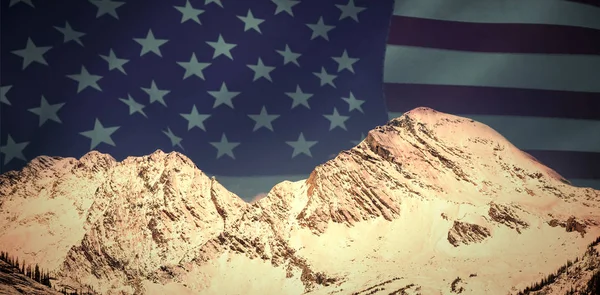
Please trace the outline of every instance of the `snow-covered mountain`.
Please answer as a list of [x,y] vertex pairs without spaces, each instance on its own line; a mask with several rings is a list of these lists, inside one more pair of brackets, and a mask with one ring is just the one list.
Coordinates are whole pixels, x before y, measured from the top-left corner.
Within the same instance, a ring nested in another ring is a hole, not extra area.
[[[202,172],[184,155],[159,151],[144,157],[130,157],[119,163],[108,155],[92,151],[80,159],[48,157],[37,157],[21,171],[0,175],[0,249],[51,270],[55,278],[53,286],[85,290],[89,286],[101,294],[450,294],[516,294],[587,251],[588,245],[600,235],[600,191],[574,187],[558,174],[515,147],[491,128],[477,122],[419,107],[371,131],[360,144],[317,167],[306,180],[279,183],[263,198],[249,205]],[[570,283],[548,285],[562,294],[579,285]]]

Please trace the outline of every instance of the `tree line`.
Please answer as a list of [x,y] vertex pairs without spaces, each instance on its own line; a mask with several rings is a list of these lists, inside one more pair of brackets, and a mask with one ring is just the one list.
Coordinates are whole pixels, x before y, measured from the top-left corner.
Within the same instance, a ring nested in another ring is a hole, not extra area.
[[[50,280],[52,279],[49,272],[41,268],[36,263],[34,266],[27,264],[22,260],[20,261],[18,257],[14,255],[10,255],[9,253],[4,251],[0,251],[0,260],[4,261],[10,265],[18,270],[18,272],[30,278],[31,279],[48,287],[56,290],[52,285]],[[63,287],[59,292],[66,295],[89,295],[96,294],[92,287],[86,285],[88,292],[81,290],[69,291]]]
[[32,265],[24,263],[26,262],[24,261],[19,262],[19,258],[4,251],[0,251],[0,260],[4,261],[18,270],[18,272],[32,279],[37,282],[49,287],[52,288],[50,280],[50,276],[49,272],[42,269],[36,264],[32,268]]
[[[540,281],[526,288],[518,293],[518,295],[526,295],[538,291],[551,284],[554,283],[559,276],[564,273],[569,274],[569,268],[573,265],[572,261],[568,260],[566,264],[560,267],[555,273],[551,273]],[[583,290],[576,290],[571,286],[570,290],[564,295],[579,295],[600,294],[600,270],[596,270],[590,279],[587,283]],[[600,243],[600,235],[593,242],[589,244],[587,248],[587,252],[591,255],[596,256],[599,254],[594,248],[596,246]],[[579,257],[575,258],[575,263],[579,262]]]

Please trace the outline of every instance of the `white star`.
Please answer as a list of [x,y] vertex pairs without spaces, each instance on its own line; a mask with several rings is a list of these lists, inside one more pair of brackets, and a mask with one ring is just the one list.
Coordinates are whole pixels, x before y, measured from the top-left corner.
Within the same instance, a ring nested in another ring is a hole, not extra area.
[[244,16],[238,16],[238,18],[244,22],[244,31],[249,31],[247,30],[253,29],[259,33],[262,33],[259,27],[260,24],[264,22],[264,19],[259,19],[254,17],[250,9],[249,9],[247,14],[244,18]]
[[162,57],[161,51],[160,50],[160,46],[164,45],[169,40],[167,39],[156,39],[153,34],[152,30],[150,29],[147,34],[146,38],[134,38],[134,40],[142,46],[140,57],[144,55],[149,52],[153,52],[154,53],[160,57]]
[[254,71],[254,76],[253,81],[255,81],[262,77],[272,82],[271,75],[270,77],[270,72],[274,70],[275,68],[276,67],[266,66],[262,62],[261,58],[258,58],[258,61],[256,65],[246,65]]
[[328,32],[334,28],[335,28],[335,26],[327,25],[324,24],[323,17],[320,17],[318,22],[315,24],[307,24],[308,27],[313,31],[312,33],[311,40],[312,40],[320,36],[326,40],[329,40],[328,33]]
[[126,59],[121,59],[116,56],[112,49],[110,49],[109,54],[108,56],[102,55],[100,55],[101,58],[108,62],[109,71],[112,70],[117,69],[123,73],[123,74],[127,75],[123,67],[123,65],[130,61]]
[[4,163],[4,165],[8,164],[13,158],[22,159],[20,160],[26,161],[28,161],[27,160],[23,154],[23,150],[29,143],[30,142],[26,142],[16,143],[8,133],[8,135],[6,145],[0,147],[0,152],[4,154],[5,154]]
[[91,143],[90,150],[94,149],[97,146],[101,143],[105,143],[110,145],[115,146],[115,144],[111,138],[111,134],[115,132],[116,130],[120,128],[119,126],[111,127],[103,127],[103,126],[97,117],[95,120],[94,129],[88,131],[80,132],[80,134],[91,139]]
[[193,75],[197,76],[198,77],[203,80],[205,80],[204,73],[203,75],[203,70],[207,67],[211,65],[210,63],[199,63],[194,53],[193,52],[189,62],[178,62],[176,63],[185,69],[185,71],[183,79],[185,79]]
[[337,79],[337,75],[329,74],[326,71],[324,67],[322,67],[322,69],[320,73],[316,72],[313,72],[313,74],[320,78],[320,86],[325,86],[323,85],[328,84],[335,88],[336,87],[333,81],[336,77]]
[[57,26],[53,27],[56,29],[64,35],[64,39],[63,43],[66,43],[70,41],[74,41],[80,45],[83,46],[83,44],[80,38],[87,34],[73,30],[69,23],[65,22],[66,23],[64,28],[62,28]]
[[307,93],[303,93],[299,85],[297,85],[296,90],[296,92],[292,92],[284,93],[288,96],[293,99],[292,105],[291,108],[292,109],[299,105],[302,105],[309,109],[310,109],[310,107],[308,103],[308,99],[310,99],[313,95],[314,94]]
[[12,87],[12,85],[8,85],[4,86],[1,86],[0,89],[0,103],[4,103],[8,105],[11,105],[7,97],[7,93],[9,92]]
[[349,0],[349,1],[347,5],[342,5],[336,4],[335,6],[341,10],[341,15],[339,20],[341,20],[347,17],[349,17],[353,19],[357,22],[359,22],[358,17],[358,13],[359,13],[366,9],[365,7],[359,7],[355,6],[354,1],[355,0]]
[[91,3],[95,5],[98,9],[96,16],[96,19],[105,14],[108,14],[112,16],[116,19],[119,19],[117,14],[116,9],[125,4],[125,2],[120,2],[108,0],[89,0]]
[[354,140],[350,142],[356,146],[357,145],[365,139],[365,137],[364,133],[361,133],[361,136],[359,140]]
[[293,13],[292,7],[300,3],[300,1],[294,0],[272,0],[273,3],[277,5],[276,10],[274,14],[276,15],[283,11],[287,12],[290,16],[294,16]]
[[276,52],[277,52],[284,57],[284,65],[285,65],[290,62],[295,64],[298,66],[300,66],[297,60],[301,55],[302,54],[292,52],[288,45],[286,43],[285,48],[285,50],[276,50]]
[[341,116],[338,112],[336,108],[334,106],[333,114],[331,115],[324,115],[324,117],[328,119],[330,122],[330,127],[329,129],[330,131],[337,127],[339,127],[345,130],[347,130],[345,125],[345,121],[349,119],[349,116]]
[[264,127],[272,131],[274,131],[272,125],[272,121],[279,117],[281,115],[270,115],[268,114],[265,106],[263,106],[260,113],[255,115],[253,114],[248,115],[251,119],[255,121],[255,125],[253,131],[255,131],[261,128],[262,127]]
[[171,92],[169,91],[171,90],[162,90],[158,89],[156,85],[154,79],[153,81],[152,79],[150,88],[144,88],[142,87],[141,89],[148,94],[150,99],[150,103],[156,102],[157,101],[166,107],[167,106],[165,101],[164,100],[164,96]]
[[33,62],[37,62],[44,65],[49,65],[43,56],[46,52],[52,48],[51,46],[43,46],[37,47],[30,38],[28,38],[26,46],[24,49],[16,50],[12,51],[12,53],[19,56],[23,58],[23,64],[22,68],[23,70]]
[[204,124],[204,121],[209,118],[210,118],[211,114],[199,114],[195,105],[193,105],[193,107],[190,113],[189,114],[181,113],[180,115],[188,121],[188,130],[190,130],[194,127],[197,127],[204,131],[206,131]]
[[352,93],[351,91],[350,94],[348,98],[344,97],[341,98],[345,101],[345,102],[349,104],[349,112],[356,109],[362,113],[364,113],[362,109],[362,104],[366,101],[356,99]]
[[233,60],[232,53],[231,55],[231,50],[237,46],[236,44],[230,43],[226,43],[223,38],[221,34],[220,34],[217,41],[215,42],[205,42],[208,44],[212,47],[214,48],[213,60],[214,59],[220,55],[224,55],[228,57],[232,60]]
[[293,158],[295,157],[299,154],[304,154],[310,157],[312,157],[311,153],[310,148],[316,144],[317,144],[317,141],[306,141],[302,132],[300,134],[297,141],[286,141],[287,144],[293,147],[292,159]]
[[223,132],[220,142],[210,142],[211,145],[218,149],[217,157],[216,158],[218,159],[224,155],[226,154],[232,158],[233,159],[235,159],[233,152],[233,149],[239,145],[241,143],[237,142],[228,142],[226,135]]
[[52,120],[59,123],[62,123],[60,119],[56,113],[62,108],[65,103],[61,103],[50,105],[47,101],[44,96],[41,96],[41,100],[40,107],[28,109],[31,112],[39,116],[39,126],[41,126],[48,120]]
[[187,0],[185,6],[174,6],[178,11],[182,13],[182,16],[181,23],[183,23],[189,20],[191,20],[199,24],[201,24],[201,23],[198,17],[200,14],[204,13],[204,10],[200,9],[196,9],[190,4],[189,0]]
[[35,8],[35,7],[32,2],[32,0],[11,0],[9,4],[9,7],[11,7],[16,4],[19,3],[24,3],[34,8]]
[[205,6],[211,3],[214,3],[218,5],[223,8],[223,4],[222,4],[221,0],[206,0],[205,2]]
[[168,136],[171,142],[173,148],[176,145],[180,147],[183,151],[184,150],[183,146],[181,144],[182,138],[175,135],[170,129],[171,128],[167,128],[167,131],[163,131],[164,134]]
[[219,91],[208,91],[208,93],[216,99],[213,105],[213,109],[220,105],[224,104],[232,108],[233,109],[234,107],[232,101],[233,98],[237,96],[241,92],[230,92],[227,87],[225,83],[223,82]]
[[88,72],[84,66],[82,66],[81,69],[81,73],[79,74],[68,75],[66,76],[78,82],[78,86],[77,93],[79,93],[83,90],[88,87],[91,87],[100,91],[103,91],[97,83],[98,80],[102,79],[102,76],[96,75],[92,75]]
[[360,60],[358,59],[360,58],[350,58],[346,50],[345,49],[341,57],[332,57],[333,60],[338,63],[338,72],[340,72],[345,69],[349,70],[350,72],[354,73],[353,64]]
[[132,115],[137,112],[141,114],[145,117],[147,118],[147,115],[144,113],[143,108],[146,107],[142,104],[137,102],[133,99],[131,95],[128,94],[128,99],[124,99],[120,98],[118,99],[127,105],[128,105],[129,109],[129,114]]

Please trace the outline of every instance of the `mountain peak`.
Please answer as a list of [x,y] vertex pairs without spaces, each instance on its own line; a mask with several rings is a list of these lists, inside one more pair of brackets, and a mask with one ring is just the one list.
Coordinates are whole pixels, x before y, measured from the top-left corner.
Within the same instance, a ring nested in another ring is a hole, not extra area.
[[555,269],[568,258],[579,256],[591,240],[600,234],[600,192],[571,186],[552,170],[518,149],[494,130],[480,123],[426,108],[417,108],[370,131],[366,139],[355,147],[316,167],[307,180],[279,183],[264,197],[249,205],[200,170],[183,154],[158,150],[146,156],[130,157],[118,162],[108,155],[93,151],[80,158],[37,157],[21,171],[0,175],[0,219],[9,221],[0,230],[0,248],[29,262],[34,261],[58,278],[52,285],[76,288],[90,286],[102,294],[314,294],[367,294],[413,292],[434,294],[452,291],[458,285],[469,294],[497,293],[502,294],[523,288],[549,269]]
[[510,203],[520,200],[521,196],[565,196],[558,191],[571,191],[567,181],[554,171],[518,149],[492,128],[470,119],[439,112],[429,108],[417,108],[370,131],[364,141],[350,150],[341,152],[337,157],[315,168],[306,181],[308,201],[299,218],[303,224],[310,227],[317,233],[325,231],[330,221],[349,225],[381,216],[388,220],[400,217],[400,205],[404,199],[414,197],[423,199],[438,198],[454,202],[466,202],[483,206],[493,200]]
[[[416,108],[411,110],[405,113],[399,117],[397,118],[406,117],[410,117],[415,119],[425,117],[431,116],[438,117],[442,116],[445,117],[452,116],[452,115],[440,112],[428,107],[418,107]],[[393,121],[394,119],[390,120]]]

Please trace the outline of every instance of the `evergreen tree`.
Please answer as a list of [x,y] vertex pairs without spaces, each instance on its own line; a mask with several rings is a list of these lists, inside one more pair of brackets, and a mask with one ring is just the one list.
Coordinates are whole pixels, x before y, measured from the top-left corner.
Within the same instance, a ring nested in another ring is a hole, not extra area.
[[44,284],[48,286],[48,287],[52,287],[50,280],[50,276],[48,272],[47,271],[45,280]]
[[40,270],[38,264],[35,265],[34,276],[34,280],[38,282],[40,282]]

